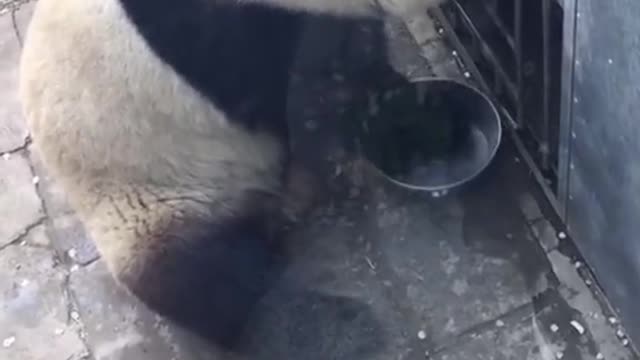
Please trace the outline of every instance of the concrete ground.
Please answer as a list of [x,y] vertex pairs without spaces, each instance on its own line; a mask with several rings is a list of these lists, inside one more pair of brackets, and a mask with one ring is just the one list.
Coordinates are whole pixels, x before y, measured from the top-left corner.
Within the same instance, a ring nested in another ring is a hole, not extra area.
[[[297,121],[294,125],[297,149],[306,153],[321,166],[331,187],[326,202],[298,233],[297,259],[276,288],[266,297],[246,334],[246,357],[250,359],[403,359],[625,359],[638,359],[632,351],[618,320],[606,311],[586,267],[572,259],[562,238],[538,205],[536,186],[506,138],[494,164],[476,181],[465,188],[442,197],[403,192],[364,172],[350,156],[348,139],[341,136],[339,120],[350,89],[343,77],[328,77],[324,64],[333,64],[358,81],[367,76],[356,69],[373,57],[374,46],[350,46],[375,43],[371,38],[376,31],[372,25],[334,24],[319,20],[310,23],[307,56],[301,56],[291,109]],[[156,360],[227,359],[190,335],[166,323],[116,287],[58,187],[46,175],[31,149],[15,92],[20,43],[34,3],[0,1],[0,259],[0,360],[62,360],[79,359]],[[459,76],[459,70],[429,22],[419,18],[409,22],[412,37],[401,24],[389,24],[385,30],[393,40],[389,50],[394,68],[410,77],[430,74]]]

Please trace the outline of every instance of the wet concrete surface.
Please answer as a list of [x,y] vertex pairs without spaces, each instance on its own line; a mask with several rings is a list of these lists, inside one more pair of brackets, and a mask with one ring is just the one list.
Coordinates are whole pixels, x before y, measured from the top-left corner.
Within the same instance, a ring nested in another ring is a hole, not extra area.
[[[0,159],[0,359],[37,359],[192,360],[209,359],[345,359],[451,359],[635,359],[618,321],[599,300],[598,290],[580,265],[565,252],[556,227],[536,203],[540,198],[534,182],[506,136],[493,164],[474,183],[440,197],[398,189],[379,177],[361,162],[344,120],[350,103],[366,87],[390,74],[389,62],[403,76],[459,76],[459,70],[428,18],[410,19],[410,32],[400,23],[352,22],[317,19],[310,21],[297,67],[290,107],[295,150],[316,166],[318,176],[324,180],[323,200],[310,218],[291,236],[294,261],[260,305],[246,331],[241,355],[224,355],[155,315],[115,285],[56,184],[47,176],[24,138],[12,98],[15,61],[32,3],[0,16],[0,28],[12,31],[0,33],[0,54],[9,54],[0,60],[0,107],[12,113],[0,119],[0,153],[10,154]],[[387,52],[384,33],[392,39]]]

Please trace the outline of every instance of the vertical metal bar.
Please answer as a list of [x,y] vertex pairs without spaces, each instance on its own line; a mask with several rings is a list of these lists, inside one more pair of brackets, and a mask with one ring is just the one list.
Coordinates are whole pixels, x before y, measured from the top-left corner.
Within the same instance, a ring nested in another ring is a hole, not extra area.
[[[538,162],[534,164],[534,158],[530,156],[530,166],[535,167],[537,178],[560,216],[564,219],[567,217],[567,203],[569,199],[569,182],[573,77],[574,31],[578,0],[510,0],[511,15],[499,10],[495,0],[486,0],[473,10],[487,12],[498,29],[499,36],[505,36],[515,61],[515,74],[507,76],[497,60],[495,49],[491,48],[479,28],[483,23],[469,17],[464,6],[454,0],[451,7],[464,30],[470,37],[470,42],[464,45],[482,48],[482,59],[478,59],[488,71],[483,74],[478,73],[479,64],[474,63],[456,35],[452,30],[442,12],[438,14],[455,48],[457,48],[462,60],[485,91],[493,92],[492,97],[506,90],[511,99],[515,99],[513,113],[509,113],[504,119],[515,130],[530,130],[535,133],[526,132],[537,142]],[[540,101],[542,108],[531,109],[537,113],[541,111],[540,117],[533,119],[542,123],[528,124],[525,94],[528,90],[526,86],[526,66],[529,59],[525,58],[529,51],[535,58],[535,64],[542,78],[531,79],[542,88],[535,90],[536,94],[531,100]],[[552,1],[561,1],[564,12],[561,77],[561,89],[552,88],[557,80],[554,76],[556,69],[554,48],[555,40],[552,33],[554,17]],[[555,129],[556,114],[553,112],[556,100],[552,97],[558,89],[561,93],[561,117],[559,127],[558,153],[552,152],[551,142],[556,138]],[[559,181],[555,184],[557,197],[542,177],[540,170],[547,171],[555,169],[557,164]],[[540,18],[530,19],[524,12],[529,5],[536,14],[540,11]],[[512,16],[512,31],[507,31],[505,16]],[[542,27],[540,34],[532,34],[530,29],[524,26]],[[531,46],[540,47],[540,53],[534,54]],[[529,33],[532,37],[533,44],[526,43],[529,39]],[[520,142],[520,150],[525,151],[524,143]],[[493,76],[492,89],[487,86]],[[532,5],[523,1],[535,1]]]
[[518,87],[508,75],[507,71],[503,67],[500,62],[499,56],[497,56],[493,49],[489,46],[487,41],[484,39],[482,34],[473,21],[465,11],[463,7],[456,3],[459,11],[460,17],[463,22],[465,27],[472,33],[474,43],[477,41],[481,46],[482,52],[485,59],[489,61],[492,68],[500,78],[508,92],[515,101],[519,101]]
[[570,200],[570,172],[572,136],[573,109],[574,97],[574,87],[576,32],[578,7],[578,0],[564,0],[563,41],[562,69],[561,90],[561,113],[559,131],[558,172],[558,192],[559,214],[564,222],[567,223],[569,213],[568,203]]
[[479,84],[483,91],[490,93],[490,88],[482,76],[479,70],[469,54],[456,34],[453,28],[447,19],[447,17],[441,9],[437,8],[433,9],[433,13],[436,18],[445,31],[445,32],[452,43],[453,47],[459,54],[465,66],[467,66],[473,77]]
[[515,45],[513,35],[507,30],[507,26],[504,23],[503,19],[498,15],[496,2],[492,0],[492,4],[484,3],[486,11],[493,22],[497,28],[498,28],[512,50],[513,52]]
[[541,168],[545,171],[549,170],[550,166],[549,161],[550,153],[549,140],[551,136],[550,131],[550,98],[551,88],[550,71],[551,73],[550,62],[551,51],[550,46],[550,25],[551,7],[550,0],[542,0],[542,13],[543,45],[543,115],[541,129],[539,149],[541,160]]
[[514,14],[515,48],[516,69],[517,79],[517,99],[516,122],[520,128],[524,125],[523,102],[523,71],[522,36],[522,0],[515,0],[514,10]]

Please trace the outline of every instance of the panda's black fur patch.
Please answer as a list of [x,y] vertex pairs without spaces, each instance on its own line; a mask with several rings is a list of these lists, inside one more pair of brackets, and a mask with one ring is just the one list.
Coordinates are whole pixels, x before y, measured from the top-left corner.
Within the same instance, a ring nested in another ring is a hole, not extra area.
[[173,222],[150,240],[159,246],[146,249],[141,266],[130,268],[116,275],[123,284],[160,314],[168,317],[179,324],[228,349],[234,348],[255,305],[276,278],[284,263],[277,243],[268,238],[269,230],[263,216],[257,214],[224,219],[216,219],[191,217]]
[[169,65],[190,84],[208,98],[226,114],[231,121],[242,123],[250,129],[266,129],[278,136],[289,133],[286,121],[286,96],[291,65],[296,51],[303,14],[260,4],[241,3],[236,0],[120,0],[129,18],[157,56]]

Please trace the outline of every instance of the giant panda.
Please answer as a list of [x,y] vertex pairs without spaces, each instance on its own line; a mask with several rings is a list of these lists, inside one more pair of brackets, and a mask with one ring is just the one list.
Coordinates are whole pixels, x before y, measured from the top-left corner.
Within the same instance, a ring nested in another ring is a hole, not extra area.
[[310,14],[344,17],[377,17],[386,14],[404,15],[435,5],[440,0],[39,0],[27,32],[21,56],[19,93],[34,146],[49,174],[62,186],[114,278],[153,311],[227,348],[232,348],[255,302],[262,296],[280,263],[286,226],[308,204],[303,175],[307,173],[290,157],[288,128],[285,113],[288,80],[303,15]]

